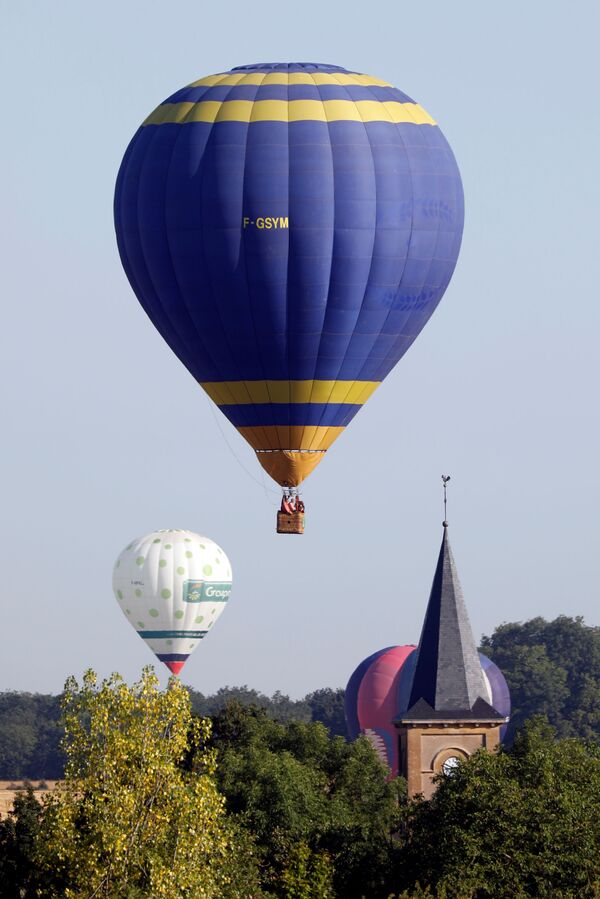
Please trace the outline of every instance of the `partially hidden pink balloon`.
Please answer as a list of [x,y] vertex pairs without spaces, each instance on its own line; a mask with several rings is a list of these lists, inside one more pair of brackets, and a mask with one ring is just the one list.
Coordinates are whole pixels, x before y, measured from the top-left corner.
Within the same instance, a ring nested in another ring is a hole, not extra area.
[[[398,734],[393,722],[407,711],[417,655],[415,644],[401,646],[391,646],[378,651],[362,661],[352,674],[345,691],[345,713],[349,739],[356,739],[361,733],[368,737],[384,764],[390,769],[390,778],[399,774]],[[499,668],[480,652],[479,657],[482,666],[487,693],[486,699],[504,716],[510,716],[510,696],[506,682]],[[506,731],[505,726],[501,731],[502,739]]]

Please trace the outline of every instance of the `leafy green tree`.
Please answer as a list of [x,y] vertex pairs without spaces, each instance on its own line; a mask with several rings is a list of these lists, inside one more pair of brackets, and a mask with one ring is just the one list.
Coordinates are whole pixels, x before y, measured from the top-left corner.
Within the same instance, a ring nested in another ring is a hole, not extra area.
[[307,722],[311,720],[311,708],[306,700],[293,700],[278,690],[270,697],[244,685],[240,687],[225,687],[218,690],[215,694],[208,696],[190,689],[192,707],[195,714],[205,716],[213,716],[219,713],[231,702],[236,702],[243,706],[250,707],[259,707],[265,709],[267,715],[275,720],[284,721],[298,720]]
[[[225,819],[224,804],[214,782],[215,754],[205,746],[210,733],[210,722],[192,717],[188,691],[173,677],[166,692],[161,692],[152,669],[145,669],[141,681],[130,688],[116,674],[98,686],[93,672],[86,673],[81,687],[73,678],[67,682],[64,699],[66,766],[64,785],[45,800],[37,846],[37,863],[47,885],[42,895],[73,899],[151,896],[155,899],[205,899],[230,894],[234,836]],[[184,770],[183,763],[191,748],[195,749],[193,770]]]
[[282,692],[278,690],[272,695],[268,709],[269,715],[275,720],[283,723],[292,722],[299,722],[308,723],[311,719],[311,714],[310,709],[306,700],[299,700],[295,701]]
[[480,751],[460,765],[452,776],[440,777],[437,791],[430,801],[412,803],[407,810],[400,882],[409,891],[415,883],[446,891],[448,899],[498,899],[584,899],[600,896],[600,747],[571,739],[556,742],[547,723],[539,721],[529,723],[517,736],[512,750],[492,754]]
[[398,824],[398,782],[386,782],[386,771],[368,741],[362,738],[351,744],[339,737],[331,738],[323,724],[292,722],[286,725],[270,720],[263,710],[232,703],[213,720],[213,743],[218,752],[218,785],[227,798],[227,808],[255,838],[262,855],[264,888],[285,899],[313,877],[319,879],[323,897],[328,896],[326,871],[331,869],[334,895],[350,899],[364,895],[376,896],[388,879],[395,845],[393,836]]
[[301,842],[290,848],[286,862],[281,874],[281,893],[282,899],[336,899],[333,890],[333,869],[330,857],[326,852],[313,852],[305,842]]
[[0,894],[6,899],[33,899],[38,895],[36,887],[41,886],[38,878],[34,855],[38,837],[41,808],[30,788],[16,794],[12,810],[4,820],[0,820]]
[[600,740],[600,628],[586,626],[581,617],[558,616],[553,622],[538,617],[524,623],[506,623],[497,628],[490,637],[483,636],[481,649],[501,668],[509,685],[513,707],[509,735],[509,741],[531,715],[545,714],[556,729],[559,737],[577,736],[583,739]]
[[55,779],[62,775],[64,759],[60,749],[60,701],[58,697],[36,694],[10,692],[0,693],[0,779],[42,778]]
[[202,693],[191,688],[189,690],[193,713],[202,717],[211,717],[221,711],[231,701],[235,701],[245,706],[253,705],[266,707],[270,701],[269,697],[247,686],[247,684],[239,687],[222,687],[214,694],[206,696]]
[[32,779],[58,779],[63,776],[65,760],[61,745],[63,730],[62,722],[61,697],[37,694],[36,700],[37,743],[25,771],[25,777]]
[[[392,893],[385,899],[449,899],[449,895],[445,887],[441,886],[432,890],[428,885],[424,888],[417,883],[412,889],[404,891],[398,894]],[[464,894],[456,899],[473,899],[471,894]]]
[[327,727],[332,735],[346,736],[346,729],[344,711],[344,689],[321,688],[306,695],[303,699],[293,700],[287,695],[277,691],[270,697],[246,686],[238,687],[226,687],[218,690],[215,694],[207,696],[190,689],[193,713],[204,716],[212,716],[218,714],[231,702],[238,702],[241,706],[264,708],[268,717],[283,723],[294,721],[306,722],[319,721]]
[[344,709],[344,701],[345,691],[341,688],[335,689],[323,688],[306,695],[305,700],[309,707],[311,720],[320,722],[326,726],[332,736],[346,737],[347,732]]

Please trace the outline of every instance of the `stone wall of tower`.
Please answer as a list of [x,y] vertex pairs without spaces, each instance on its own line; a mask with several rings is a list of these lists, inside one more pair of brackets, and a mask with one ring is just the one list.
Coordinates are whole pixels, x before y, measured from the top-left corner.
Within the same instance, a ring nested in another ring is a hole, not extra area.
[[412,798],[421,794],[427,799],[431,798],[435,790],[434,777],[442,773],[442,767],[449,757],[455,757],[462,761],[481,748],[492,752],[500,743],[500,725],[487,723],[483,724],[458,720],[434,724],[398,724],[399,754],[399,765],[400,771],[407,781],[408,795]]

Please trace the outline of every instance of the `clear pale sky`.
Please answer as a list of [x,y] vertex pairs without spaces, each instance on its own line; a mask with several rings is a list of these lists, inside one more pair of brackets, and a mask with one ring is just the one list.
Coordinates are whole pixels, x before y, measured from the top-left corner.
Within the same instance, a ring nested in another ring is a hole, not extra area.
[[[319,687],[343,685],[363,657],[387,645],[417,642],[441,538],[441,473],[450,473],[450,535],[476,638],[502,622],[569,613],[598,626],[598,537],[600,478],[598,407],[600,137],[597,4],[590,2],[338,2],[106,2],[1,0],[3,139],[0,143],[2,335],[2,517],[0,609],[0,688],[59,692],[66,677],[92,666],[103,676],[116,669],[131,681],[154,658],[123,617],[111,592],[112,561],[132,538],[160,528],[185,528],[209,535],[225,549],[233,564],[234,586],[229,607],[185,667],[182,680],[207,693],[234,683],[299,696]],[[302,539],[274,534],[277,494],[264,491],[254,454],[221,415],[219,431],[204,394],[162,340],[139,306],[120,266],[111,218],[114,183],[122,155],[139,122],[168,94],[203,75],[254,62],[309,60],[336,64],[387,79],[421,103],[438,121],[458,158],[466,193],[466,223],[462,251],[452,283],[427,328],[306,483],[307,531]]]

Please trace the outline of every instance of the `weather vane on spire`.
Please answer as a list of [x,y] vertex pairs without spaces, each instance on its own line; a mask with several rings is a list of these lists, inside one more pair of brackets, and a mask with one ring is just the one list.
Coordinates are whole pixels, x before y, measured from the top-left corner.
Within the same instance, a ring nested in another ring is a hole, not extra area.
[[447,516],[447,484],[451,479],[450,475],[442,475],[443,486],[444,496],[444,516],[443,527],[446,528],[448,527]]

